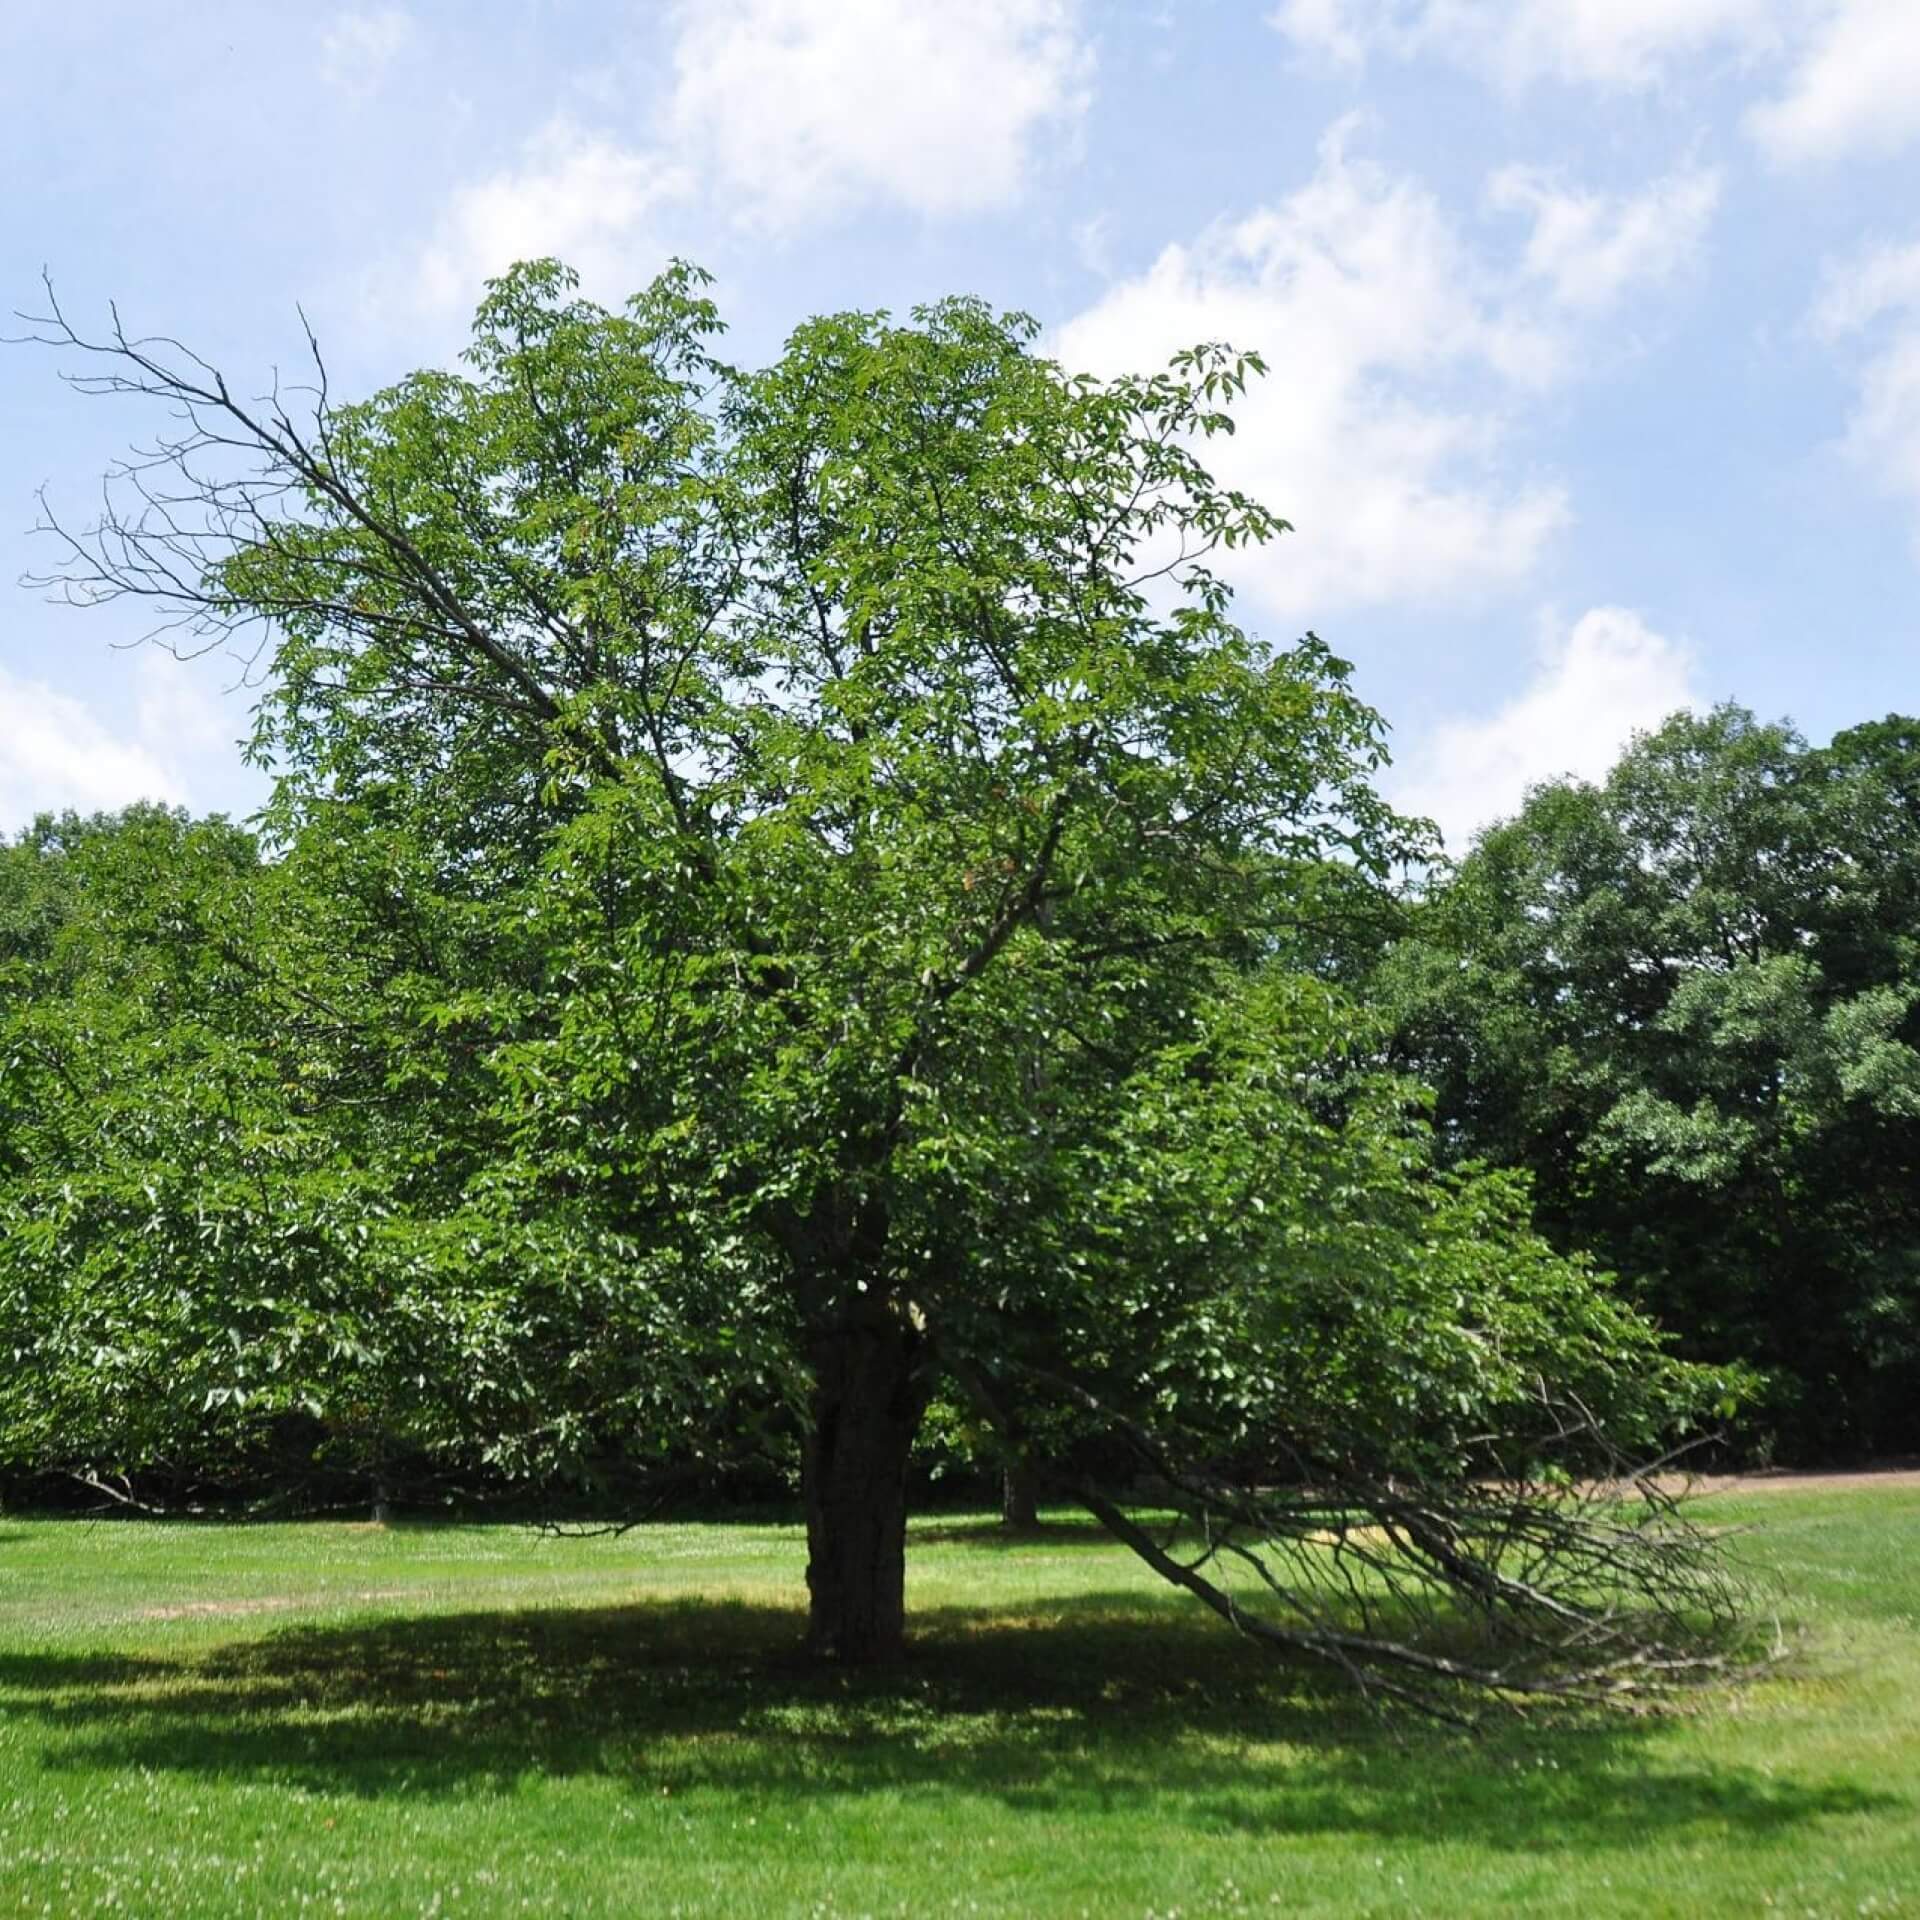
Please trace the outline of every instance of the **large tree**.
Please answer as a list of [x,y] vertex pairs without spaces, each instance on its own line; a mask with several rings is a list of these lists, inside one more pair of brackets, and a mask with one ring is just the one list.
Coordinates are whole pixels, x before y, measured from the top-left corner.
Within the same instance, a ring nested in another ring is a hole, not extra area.
[[[1588,1676],[1717,1601],[1712,1568],[1684,1528],[1534,1496],[1542,1465],[1592,1466],[1610,1435],[1643,1446],[1712,1394],[1589,1271],[1535,1239],[1513,1181],[1435,1173],[1417,1088],[1374,1069],[1375,1036],[1324,977],[1342,918],[1367,911],[1406,834],[1370,789],[1381,730],[1318,642],[1269,650],[1237,627],[1209,557],[1281,529],[1197,457],[1257,361],[1209,346],[1148,379],[1073,378],[1034,351],[1031,325],[970,302],[809,322],[765,372],[726,366],[700,275],[677,267],[618,312],[582,300],[564,269],[537,263],[492,284],[461,373],[423,372],[356,406],[313,392],[250,401],[181,349],[114,334],[91,346],[54,313],[45,336],[98,359],[83,385],[174,410],[61,575],[76,597],[152,596],[198,644],[258,633],[268,671],[256,747],[279,775],[252,884],[199,896],[168,1017],[209,1037],[178,1058],[180,1144],[143,1242],[103,1199],[128,1190],[113,1139],[89,1132],[90,1186],[49,1143],[13,1189],[12,1291],[38,1300],[24,1396],[107,1445],[102,1376],[131,1354],[164,1405],[182,1351],[180,1418],[294,1405],[534,1476],[696,1456],[799,1430],[814,1647],[853,1662],[900,1650],[908,1452],[932,1395],[962,1400],[1014,1461],[1044,1432],[1049,1472],[1154,1564],[1248,1629],[1366,1672],[1560,1687],[1556,1647]],[[1439,1598],[1521,1629],[1507,1650],[1443,1656],[1400,1639],[1408,1609]],[[1198,1563],[1172,1557],[1115,1495],[1142,1477],[1211,1530]],[[144,1072],[124,1041],[80,1022],[65,1065],[78,1089]],[[89,1300],[71,1288],[73,1236],[118,1276]],[[1268,1610],[1220,1575],[1232,1547]],[[128,1296],[145,1301],[101,1341],[97,1316]],[[108,971],[127,924],[101,928]]]
[[1434,898],[1382,976],[1398,1012],[1401,1058],[1434,1081],[1449,1149],[1529,1169],[1545,1227],[1564,1243],[1596,1250],[1694,1353],[1746,1360],[1768,1376],[1748,1434],[1802,1460],[1920,1447],[1920,728],[1899,717],[1844,732],[1823,750],[1734,706],[1677,716],[1633,744],[1603,783],[1558,782],[1534,792],[1516,818],[1487,833]]

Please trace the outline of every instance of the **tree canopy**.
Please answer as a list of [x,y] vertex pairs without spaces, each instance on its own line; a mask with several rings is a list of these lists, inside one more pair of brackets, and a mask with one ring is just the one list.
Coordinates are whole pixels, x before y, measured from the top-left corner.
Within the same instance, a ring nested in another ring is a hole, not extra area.
[[[608,1476],[798,1443],[815,1649],[851,1661],[899,1651],[907,1452],[933,1395],[965,1403],[1009,1460],[1039,1448],[1049,1480],[1238,1625],[1392,1686],[1475,1678],[1545,1691],[1670,1671],[1726,1597],[1711,1555],[1654,1494],[1640,1517],[1551,1490],[1710,1411],[1728,1382],[1677,1362],[1599,1275],[1536,1236],[1515,1176],[1437,1167],[1421,1089],[1382,1065],[1378,1028],[1332,981],[1327,955],[1418,841],[1372,791],[1382,730],[1318,640],[1269,648],[1238,627],[1213,558],[1284,524],[1210,477],[1200,457],[1258,360],[1208,345],[1143,379],[1073,377],[1035,351],[1033,325],[970,301],[809,321],[764,371],[726,365],[702,276],[681,266],[614,312],[544,262],[491,285],[461,372],[424,372],[351,406],[318,391],[248,401],[180,348],[46,323],[95,390],[172,409],[157,455],[129,468],[102,524],[67,535],[74,597],[149,596],[189,645],[258,635],[267,672],[255,748],[279,776],[257,859],[229,830],[139,819],[98,837],[65,975],[10,1020],[36,1034],[6,1049],[7,1176],[0,1281],[19,1365],[0,1395],[4,1443],[127,1463],[180,1437],[299,1415],[366,1459],[402,1446],[523,1477]],[[1495,1633],[1473,1656],[1409,1640],[1409,1611],[1465,1604]],[[1198,1556],[1172,1557],[1128,1507],[1141,1485],[1206,1526]],[[146,834],[168,843],[123,897]]]
[[1557,783],[1535,792],[1517,818],[1484,836],[1385,967],[1385,995],[1397,1010],[1400,1057],[1437,1086],[1442,1134],[1454,1156],[1481,1156],[1530,1171],[1543,1223],[1558,1242],[1594,1250],[1696,1355],[1749,1362],[1767,1377],[1748,1431],[1800,1460],[1920,1447],[1920,740],[1920,725],[1898,717],[1843,732],[1825,749],[1730,705],[1703,716],[1679,714],[1632,746],[1603,784]]

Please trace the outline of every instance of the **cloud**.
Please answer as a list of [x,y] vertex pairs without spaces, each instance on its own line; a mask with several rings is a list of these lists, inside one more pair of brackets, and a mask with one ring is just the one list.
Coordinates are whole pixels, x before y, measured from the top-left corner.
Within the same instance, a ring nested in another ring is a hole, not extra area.
[[1838,0],[1795,68],[1781,97],[1755,107],[1747,116],[1747,129],[1774,161],[1784,165],[1825,161],[1856,153],[1891,151],[1920,133],[1920,8],[1911,0]]
[[1272,612],[1318,620],[1336,606],[1475,594],[1523,579],[1569,514],[1557,484],[1503,471],[1511,394],[1549,379],[1563,359],[1560,344],[1465,251],[1436,202],[1422,187],[1349,155],[1347,122],[1327,136],[1314,178],[1287,199],[1165,250],[1143,274],[1120,282],[1060,332],[1051,347],[1066,363],[1100,373],[1151,369],[1198,340],[1221,339],[1263,352],[1272,369],[1237,409],[1238,433],[1206,450],[1218,473],[1292,519],[1299,531],[1249,560],[1242,575]]
[[1532,786],[1564,776],[1594,780],[1605,774],[1636,731],[1651,728],[1677,709],[1700,705],[1691,656],[1683,646],[1653,630],[1635,613],[1622,607],[1599,607],[1586,612],[1571,628],[1547,638],[1530,683],[1487,718],[1452,718],[1435,727],[1390,783],[1390,797],[1403,811],[1436,820],[1451,851],[1461,852],[1476,832],[1516,811]]
[[[591,129],[562,114],[529,139],[514,162],[455,192],[423,254],[398,275],[402,302],[427,311],[465,309],[486,279],[517,259],[554,254],[574,266],[592,291],[621,298],[658,266],[658,219],[669,206],[701,204],[744,225],[789,229],[866,206],[893,206],[928,216],[975,214],[1018,199],[1044,132],[1070,133],[1086,108],[1093,55],[1078,29],[1077,0],[737,0],[687,0],[671,12],[670,83],[658,115],[633,130]],[[392,302],[394,274],[374,290],[375,307]]]
[[335,15],[321,31],[321,74],[327,83],[359,97],[376,91],[391,66],[416,40],[418,29],[412,17],[399,7],[344,11]]
[[1396,24],[1386,10],[1365,0],[1284,0],[1269,17],[1269,23],[1302,50],[1314,53],[1342,66],[1357,67],[1382,45],[1397,45],[1418,27],[1413,19]]
[[[1910,244],[1882,246],[1828,272],[1825,288],[1813,314],[1814,331],[1841,353],[1856,353],[1857,394],[1842,446],[1850,458],[1888,492],[1907,498],[1920,508],[1920,240]],[[1915,519],[1915,550],[1920,553],[1920,520]]]
[[1675,61],[1721,43],[1747,49],[1771,45],[1782,0],[1285,0],[1270,17],[1274,27],[1304,51],[1353,66],[1376,54],[1405,60],[1436,53],[1512,88],[1548,78],[1610,89],[1642,89],[1659,84]]
[[1652,89],[1669,82],[1682,62],[1717,50],[1744,62],[1786,66],[1779,93],[1748,110],[1745,129],[1777,164],[1796,165],[1896,149],[1920,134],[1920,6],[1913,0],[1282,0],[1269,22],[1303,54],[1355,69],[1372,58],[1446,60],[1511,91],[1548,80],[1612,91]]
[[[203,755],[230,748],[244,724],[236,710],[213,691],[207,674],[223,670],[219,661],[179,660],[155,645],[141,649],[134,666],[136,727],[138,738],[178,774],[184,765]],[[192,785],[191,779],[181,778],[182,786]]]
[[1113,278],[1112,223],[1110,214],[1104,211],[1075,226],[1071,236],[1076,259],[1083,269],[1098,279],[1107,280]]
[[604,134],[587,132],[562,116],[527,141],[517,163],[457,192],[417,268],[413,283],[419,303],[428,308],[466,307],[477,296],[481,282],[518,260],[555,254],[577,269],[589,285],[623,297],[658,265],[648,255],[647,234],[652,215],[690,190],[687,173],[654,152],[627,147]]
[[216,691],[211,675],[222,670],[218,662],[178,661],[158,649],[144,649],[132,665],[132,725],[115,726],[87,701],[46,682],[0,669],[0,833],[26,824],[38,812],[111,810],[142,799],[207,808],[222,806],[243,810],[258,803],[262,781],[239,767],[233,745],[247,725],[241,710]]
[[1085,108],[1092,55],[1077,29],[1078,0],[789,0],[702,0],[681,7],[665,138],[726,206],[748,219],[784,227],[860,205],[897,205],[927,215],[970,214],[1014,201],[1025,184],[1036,139],[1045,129],[1071,128]]
[[185,785],[145,741],[117,736],[85,703],[40,681],[20,678],[0,667],[0,828],[25,824],[36,812],[72,808],[83,812],[120,806],[138,798],[184,801]]
[[1825,287],[1813,315],[1816,331],[1831,341],[1863,330],[1890,313],[1908,313],[1920,308],[1920,241],[1905,245],[1883,245],[1827,272]]
[[1488,198],[1496,210],[1524,212],[1533,220],[1524,260],[1525,270],[1546,285],[1557,302],[1569,308],[1599,310],[1615,304],[1630,287],[1669,280],[1694,258],[1720,199],[1719,174],[1709,169],[1690,169],[1674,173],[1637,195],[1611,195],[1577,190],[1541,169],[1515,166],[1500,171],[1489,181]]
[[[1675,62],[1722,43],[1750,49],[1772,42],[1777,0],[1510,0],[1510,4],[1470,9],[1497,17],[1491,36],[1502,77],[1515,84],[1548,77],[1608,89],[1644,89],[1661,83]],[[1431,10],[1442,15],[1453,10],[1442,3]]]

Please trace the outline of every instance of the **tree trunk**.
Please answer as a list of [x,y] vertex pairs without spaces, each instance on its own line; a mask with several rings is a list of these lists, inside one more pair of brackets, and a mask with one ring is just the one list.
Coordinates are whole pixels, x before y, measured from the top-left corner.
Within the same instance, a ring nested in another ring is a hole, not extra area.
[[1029,1531],[1038,1528],[1038,1477],[1029,1461],[1023,1457],[1005,1466],[1002,1477],[1002,1521],[1009,1529]]
[[852,1666],[896,1661],[903,1654],[907,1459],[926,1403],[917,1332],[880,1312],[860,1323],[825,1332],[812,1343],[815,1378],[811,1424],[802,1464],[808,1532],[809,1647],[815,1655]]

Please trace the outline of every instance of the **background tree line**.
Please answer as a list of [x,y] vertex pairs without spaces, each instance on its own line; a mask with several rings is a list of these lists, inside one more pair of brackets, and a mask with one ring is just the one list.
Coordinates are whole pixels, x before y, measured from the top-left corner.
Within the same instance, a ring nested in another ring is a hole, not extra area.
[[1420,901],[1372,982],[1393,1029],[1395,1058],[1433,1086],[1444,1154],[1527,1170],[1542,1226],[1559,1245],[1589,1248],[1691,1353],[1748,1362],[1761,1386],[1733,1434],[1746,1455],[1805,1463],[1920,1450],[1920,722],[1896,716],[1843,731],[1823,749],[1731,705],[1699,717],[1682,714],[1635,742],[1601,784],[1558,782],[1538,790]]

